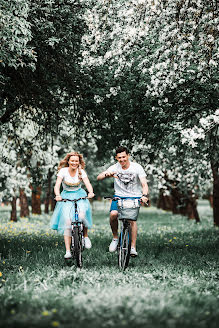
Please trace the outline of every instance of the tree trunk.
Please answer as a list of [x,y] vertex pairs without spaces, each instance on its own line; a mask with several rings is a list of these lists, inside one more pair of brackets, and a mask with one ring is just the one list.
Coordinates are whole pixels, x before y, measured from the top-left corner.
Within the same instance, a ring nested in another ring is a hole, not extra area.
[[54,197],[51,198],[50,205],[50,210],[53,211],[54,211],[56,204],[56,200],[54,198],[55,196],[54,194]]
[[48,184],[46,196],[45,201],[45,209],[44,211],[47,215],[49,212],[49,206],[52,195],[51,194],[51,183],[52,173],[49,169],[48,176]]
[[162,209],[163,207],[163,195],[161,190],[160,189],[158,198],[157,203],[157,207],[158,209]]
[[19,196],[20,200],[20,217],[28,217],[29,215],[28,201],[27,199],[26,192],[25,194],[24,189],[20,188],[20,198]]
[[181,199],[182,195],[179,192],[177,188],[178,187],[172,187],[174,188],[170,189],[173,202],[172,210],[173,214],[182,214],[181,203]]
[[198,223],[200,222],[200,218],[197,210],[197,203],[196,198],[191,196],[188,200],[186,208],[186,214],[188,217],[188,219],[195,219],[197,224]]
[[211,165],[213,177],[213,217],[215,226],[219,226],[219,163],[217,162],[211,162]]
[[178,189],[177,187],[173,188],[172,187],[171,194],[173,198],[173,210],[172,208],[173,214],[180,214],[188,217],[188,219],[195,219],[197,223],[200,222],[200,218],[197,209],[197,204],[196,197],[189,192],[189,196],[186,195],[186,196],[181,193]]
[[11,202],[11,205],[12,207],[10,220],[13,221],[17,222],[17,217],[16,202],[17,198],[14,196]]
[[159,197],[157,203],[157,207],[167,211],[172,211],[173,205],[173,203],[171,195],[164,195],[164,191],[161,189],[160,188]]
[[209,195],[208,199],[210,204],[211,208],[213,208],[213,195]]
[[31,190],[32,188],[32,213],[35,214],[41,214],[41,186],[39,186],[35,188],[32,187]]

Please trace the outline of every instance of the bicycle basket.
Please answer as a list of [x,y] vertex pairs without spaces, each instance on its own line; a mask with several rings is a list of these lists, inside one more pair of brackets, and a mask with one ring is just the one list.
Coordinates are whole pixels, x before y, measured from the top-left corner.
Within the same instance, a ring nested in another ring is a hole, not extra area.
[[140,206],[140,204],[139,199],[133,199],[130,198],[126,199],[119,199],[118,202],[118,207],[125,208],[139,208]]
[[122,219],[137,220],[137,219],[139,212],[140,204],[138,199],[120,199],[122,200],[118,200],[119,218],[120,219]]

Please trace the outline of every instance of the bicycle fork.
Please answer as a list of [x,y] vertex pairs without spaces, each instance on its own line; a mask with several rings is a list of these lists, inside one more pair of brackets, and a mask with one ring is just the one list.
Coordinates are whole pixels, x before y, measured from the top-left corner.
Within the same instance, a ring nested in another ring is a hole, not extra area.
[[[120,239],[120,248],[121,246],[123,250],[127,250],[128,251],[129,238],[130,238],[128,229],[129,227],[129,223],[125,221],[126,222],[121,222],[121,226]],[[123,241],[125,236],[126,237],[128,242],[128,244],[124,244]]]
[[77,203],[75,203],[75,221],[73,222],[71,222],[72,228],[72,245],[74,248],[74,236],[76,232],[75,230],[77,230],[74,228],[78,227],[78,234],[81,235],[82,247],[82,249],[84,249],[85,243],[84,238],[83,223],[81,222],[79,222],[79,216],[77,208]]

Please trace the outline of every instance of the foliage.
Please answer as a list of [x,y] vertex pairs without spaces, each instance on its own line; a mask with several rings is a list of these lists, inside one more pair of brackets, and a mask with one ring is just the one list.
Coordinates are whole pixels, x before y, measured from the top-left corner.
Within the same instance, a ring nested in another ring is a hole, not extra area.
[[[94,90],[94,99],[97,105],[97,114],[101,116],[102,127],[96,126],[102,138],[102,142],[113,148],[119,142],[128,139],[129,143],[138,142],[150,143],[157,146],[164,142],[166,134],[174,133],[176,129],[180,131],[188,127],[192,127],[202,118],[214,113],[218,106],[218,68],[217,59],[219,55],[218,50],[218,14],[216,2],[212,1],[151,1],[132,0],[128,1],[101,1],[96,2],[90,1],[90,7],[84,16],[90,31],[82,37],[84,47],[84,67],[90,67],[92,73],[94,66],[97,71],[95,78],[99,84]],[[102,129],[112,133],[103,134]],[[102,76],[102,80],[98,79],[98,74]]]
[[[101,135],[99,149],[102,153],[105,143],[111,150],[120,143],[138,148],[138,155],[163,175],[167,169],[168,174],[178,180],[181,187],[185,190],[198,189],[202,193],[211,178],[209,171],[210,163],[214,163],[215,171],[218,172],[218,160],[219,156],[217,128],[218,122],[217,114],[218,108],[218,56],[218,10],[216,1],[172,1],[144,1],[140,0],[118,1],[100,1],[95,3],[90,0],[90,6],[84,17],[90,30],[82,39],[84,47],[83,62],[85,69],[89,66],[92,73],[94,69],[103,77],[100,87],[95,89],[94,99],[96,103],[97,113],[101,113],[102,126],[97,125],[97,133]],[[202,132],[197,143],[194,139],[194,132],[202,124]],[[186,137],[186,145],[196,145],[196,149],[184,146]],[[159,184],[163,183],[161,177]],[[213,124],[208,124],[209,119]]]
[[[13,0],[9,1],[5,0],[2,0],[0,6],[1,13],[0,18],[0,27],[1,25],[0,34],[1,45],[0,52],[0,59],[1,66],[5,67],[6,66],[13,67],[16,69],[19,67],[27,66],[33,69],[35,68],[35,64],[36,56],[32,47],[28,44],[32,38],[31,28],[31,24],[27,17],[30,13],[30,1],[18,0]],[[4,76],[1,76],[1,79],[4,79]]]
[[[48,170],[54,170],[59,158],[69,149],[76,147],[86,155],[88,173],[99,195],[112,188],[109,180],[100,185],[95,180],[97,162],[104,167],[106,158],[111,159],[113,149],[121,143],[131,148],[138,148],[137,155],[143,159],[143,164],[149,171],[148,164],[158,172],[155,181],[167,170],[169,175],[180,181],[181,186],[187,190],[197,188],[204,190],[204,183],[209,184],[209,160],[217,169],[218,151],[218,56],[218,10],[216,1],[164,0],[123,0],[97,1],[59,0],[27,1],[20,0],[8,2],[2,1],[3,13],[0,20],[3,27],[0,37],[6,40],[1,49],[1,55],[4,60],[0,63],[3,82],[0,92],[2,100],[0,109],[2,113],[1,122],[12,122],[2,129],[4,135],[9,131],[11,141],[6,148],[16,150],[16,161],[22,160],[22,167],[30,169],[35,185],[46,181]],[[24,138],[29,123],[34,136]],[[185,145],[197,146],[191,149]]]
[[[93,139],[88,137],[77,139],[76,135],[72,132],[72,126],[67,121],[60,127],[59,134],[55,136],[48,135],[45,137],[39,133],[41,129],[39,125],[27,116],[26,118],[22,115],[18,127],[15,131],[12,125],[9,125],[7,130],[3,131],[0,139],[2,151],[0,156],[1,166],[0,170],[1,192],[1,197],[5,199],[11,199],[11,195],[19,196],[19,188],[24,188],[29,197],[31,192],[30,187],[35,190],[38,186],[42,186],[43,197],[47,190],[49,181],[48,180],[49,174],[52,179],[52,190],[55,182],[58,164],[63,157],[70,151],[77,151],[83,154],[86,164],[86,169],[89,178],[92,184],[97,197],[112,194],[113,184],[112,180],[107,180],[99,183],[96,178],[98,174],[103,168],[103,161],[97,159],[97,148]],[[107,167],[111,164],[109,163]]]
[[[45,0],[41,1],[29,1],[24,7],[28,6],[28,15],[25,16],[25,23],[31,30],[31,34],[28,34],[28,41],[27,46],[33,48],[36,61],[33,68],[26,65],[13,67],[6,63],[1,67],[1,73],[5,79],[1,89],[2,106],[1,107],[1,123],[9,122],[13,123],[15,128],[17,127],[17,116],[19,109],[23,114],[27,114],[46,130],[50,132],[57,133],[57,127],[66,114],[76,115],[78,109],[76,100],[80,93],[80,85],[82,81],[78,62],[80,58],[80,41],[84,26],[81,15],[83,9],[79,1],[75,0],[50,1]],[[11,13],[12,19],[16,20],[17,12],[13,9]],[[18,46],[14,43],[15,53],[19,51]],[[11,36],[17,33],[16,25]],[[20,2],[21,9],[24,10],[23,6],[24,2]]]

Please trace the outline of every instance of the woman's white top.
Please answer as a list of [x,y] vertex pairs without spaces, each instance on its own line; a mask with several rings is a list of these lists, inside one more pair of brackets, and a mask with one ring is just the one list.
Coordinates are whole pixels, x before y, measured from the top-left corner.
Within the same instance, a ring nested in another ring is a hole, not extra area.
[[[65,168],[61,168],[58,173],[57,176],[62,178],[62,182],[63,190],[68,191],[75,191],[81,188],[81,181],[78,176],[78,168],[74,177],[71,176],[69,172],[69,167],[63,167]],[[81,168],[82,179],[86,177],[88,177],[87,176],[86,172],[82,169]]]

